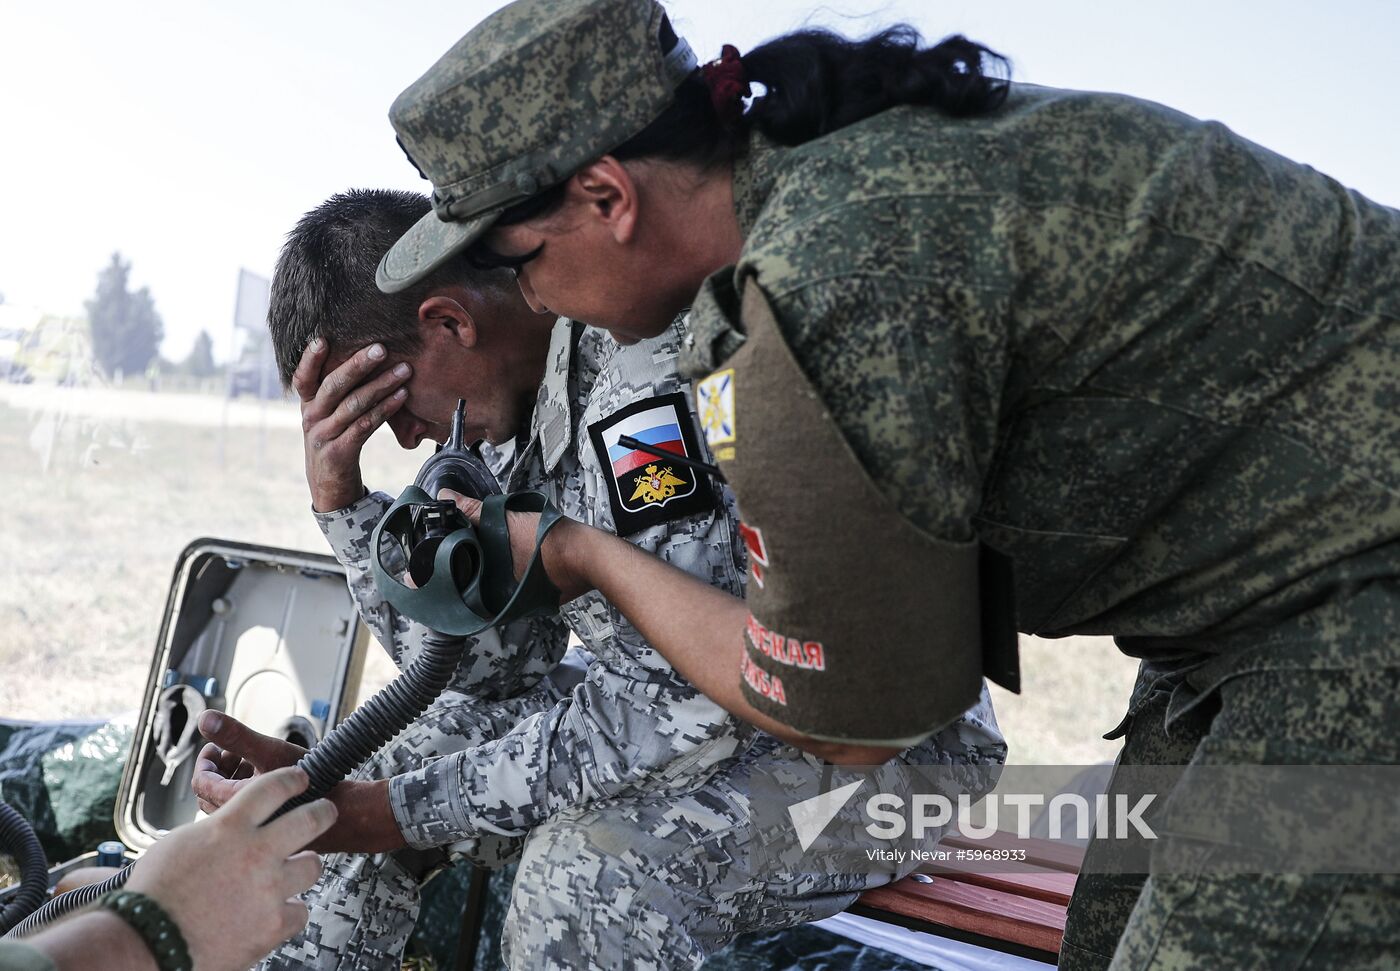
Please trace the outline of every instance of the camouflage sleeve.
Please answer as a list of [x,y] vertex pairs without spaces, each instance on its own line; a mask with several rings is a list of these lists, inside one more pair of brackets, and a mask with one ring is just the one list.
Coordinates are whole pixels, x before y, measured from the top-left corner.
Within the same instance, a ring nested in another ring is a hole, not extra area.
[[[647,528],[626,538],[635,546],[729,594],[742,598],[744,591],[745,559],[739,540],[732,495],[727,489],[718,489],[715,509]],[[690,687],[615,606],[597,595],[597,608],[606,615],[603,623],[610,631],[612,641],[631,662],[677,684]],[[592,525],[611,531],[614,527],[602,508]],[[588,595],[575,603],[587,604],[593,595]],[[716,718],[723,718],[722,709],[715,705]],[[710,460],[709,452],[701,451],[702,458]],[[587,625],[587,619],[579,618],[579,624]]]
[[[379,594],[371,572],[369,550],[371,535],[380,518],[387,512],[394,500],[383,492],[371,492],[352,504],[330,512],[313,512],[316,521],[336,558],[346,570],[348,586],[363,621],[400,667],[404,646],[402,636],[407,630],[409,622],[399,616]],[[397,550],[386,553],[386,567],[401,571],[405,566]]]
[[547,710],[530,715],[500,737],[426,763],[415,771],[394,775],[390,781],[390,803],[399,828],[409,846],[422,849],[451,844],[485,834],[504,836],[523,835],[555,809],[584,802],[584,777],[577,770],[584,754],[564,726],[573,707],[567,698]]
[[[373,492],[347,507],[330,512],[313,514],[337,559],[346,569],[348,586],[362,619],[401,670],[419,656],[428,629],[397,612],[381,595],[372,575],[369,545],[375,526],[394,500],[383,492]],[[562,657],[567,646],[568,629],[558,616],[520,620],[502,629],[493,629],[474,638],[450,685],[453,690],[488,699],[515,697],[541,680]],[[404,568],[398,549],[385,552],[385,565],[392,571]]]
[[741,684],[747,701],[764,714],[814,738],[905,748],[954,720],[977,699],[984,668],[978,548],[973,524],[996,443],[998,411],[1006,370],[1004,326],[980,301],[955,292],[939,296],[924,280],[891,279],[833,257],[828,269],[805,263],[806,244],[786,240],[753,257],[739,310],[747,336],[744,345],[701,388],[706,401],[717,400],[728,380],[729,411],[712,444],[725,450],[720,460],[739,497],[752,560]]
[[939,295],[922,280],[890,279],[864,272],[828,276],[817,281],[784,281],[770,295],[775,315],[795,356],[845,440],[880,491],[914,524],[939,539],[958,543],[973,538],[972,518],[981,504],[982,490],[996,444],[1000,402],[1009,365],[1008,335],[995,305],[954,292]]
[[[737,752],[749,734],[741,730],[716,730],[724,716],[707,698],[695,692],[653,698],[647,707],[620,702],[596,663],[586,679],[551,709],[529,716],[504,735],[431,762],[416,771],[394,776],[390,781],[390,803],[400,830],[409,846],[422,849],[492,835],[520,836],[563,811],[660,783],[682,773],[698,771]],[[689,729],[703,725],[695,735]]]
[[[395,818],[408,844],[420,848],[442,845],[484,834],[519,835],[565,809],[628,792],[674,772],[692,770],[735,753],[753,732],[683,681],[618,611],[597,594],[590,594],[569,605],[569,617],[587,645],[599,644],[599,656],[583,683],[552,709],[529,718],[502,737],[430,763],[418,771],[391,779],[390,796]],[[629,538],[637,545],[734,594],[741,590],[742,565],[732,541],[727,493],[720,509],[649,528]]]
[[[600,640],[607,645],[585,680],[552,709],[529,718],[501,738],[445,757],[391,780],[390,799],[400,829],[409,845],[420,848],[443,845],[487,833],[518,836],[561,811],[653,783],[658,775],[726,757],[742,745],[752,731],[683,681],[617,610],[595,593],[570,604],[570,618],[588,645]],[[727,492],[721,509],[652,527],[630,538],[637,545],[731,593],[741,591],[742,566],[732,543]]]

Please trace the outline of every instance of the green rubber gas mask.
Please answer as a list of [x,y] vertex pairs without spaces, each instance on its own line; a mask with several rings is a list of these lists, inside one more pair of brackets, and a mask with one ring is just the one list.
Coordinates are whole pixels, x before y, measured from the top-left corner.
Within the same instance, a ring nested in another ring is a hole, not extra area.
[[[377,525],[371,537],[372,574],[381,595],[401,614],[439,633],[466,636],[521,618],[557,611],[559,593],[544,571],[539,546],[562,515],[540,491],[503,495],[495,478],[480,457],[464,444],[465,401],[459,401],[453,417],[451,437],[424,465],[412,485],[406,488]],[[521,579],[516,582],[506,515],[513,510],[540,513],[533,554]],[[444,487],[483,502],[478,523],[474,524],[451,501],[436,499]]]

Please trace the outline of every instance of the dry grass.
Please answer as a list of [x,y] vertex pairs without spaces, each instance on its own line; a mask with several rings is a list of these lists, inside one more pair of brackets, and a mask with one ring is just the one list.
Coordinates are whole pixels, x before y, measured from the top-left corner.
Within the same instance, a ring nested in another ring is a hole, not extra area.
[[1008,740],[1012,763],[1044,765],[1088,765],[1112,760],[1122,743],[1105,741],[1101,736],[1116,726],[1125,712],[1138,663],[1122,654],[1108,637],[1072,637],[1055,640],[1021,637],[1022,693],[1015,696],[993,685],[992,694],[1000,725]]
[[[175,560],[190,541],[203,535],[321,553],[327,548],[311,516],[303,475],[297,413],[290,404],[233,404],[224,428],[222,400],[197,396],[0,386],[0,491],[9,501],[3,532],[3,580],[0,584],[0,717],[40,719],[103,716],[139,708]],[[371,445],[365,461],[369,480],[394,486],[412,476],[422,458],[402,452],[388,437]]]
[[[295,408],[289,404],[232,403],[210,396],[0,385],[0,492],[9,502],[0,536],[0,717],[40,719],[106,716],[139,708],[175,559],[188,542],[202,535],[318,552],[326,547],[309,513]],[[1111,758],[1115,747],[1096,737],[1116,724],[1125,706],[1134,666],[1104,639],[1074,638],[1056,642],[1028,639],[1023,652],[1025,691],[1019,698],[996,689],[996,704],[1016,761],[1046,764],[1094,762]],[[394,492],[414,475],[424,456],[402,452],[386,433],[371,442],[365,456],[366,481]],[[366,669],[366,688],[382,684],[393,668],[379,651]]]

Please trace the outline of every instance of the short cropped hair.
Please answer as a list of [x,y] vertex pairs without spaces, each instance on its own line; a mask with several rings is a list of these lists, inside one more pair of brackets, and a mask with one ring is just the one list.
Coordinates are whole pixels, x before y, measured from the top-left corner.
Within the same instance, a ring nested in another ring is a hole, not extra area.
[[475,269],[463,257],[451,260],[413,287],[396,294],[381,293],[375,283],[375,270],[384,253],[432,207],[426,196],[408,191],[355,189],[336,194],[303,216],[289,234],[279,256],[271,287],[268,324],[283,388],[288,388],[304,350],[314,337],[325,337],[333,346],[358,348],[379,341],[393,354],[412,355],[422,348],[417,318],[418,305],[435,289],[457,283],[484,292],[507,292],[515,285],[510,271]]

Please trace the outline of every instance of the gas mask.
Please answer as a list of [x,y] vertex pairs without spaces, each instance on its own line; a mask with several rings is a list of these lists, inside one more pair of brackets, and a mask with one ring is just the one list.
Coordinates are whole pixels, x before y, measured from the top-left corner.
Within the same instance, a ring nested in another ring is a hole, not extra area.
[[[453,416],[450,440],[430,458],[378,524],[371,538],[371,569],[381,595],[402,614],[440,633],[470,636],[495,625],[557,609],[559,593],[546,576],[538,548],[561,515],[541,492],[525,492],[503,495],[495,478],[480,457],[464,443],[465,401],[459,400]],[[519,584],[515,580],[506,515],[510,511],[538,512],[541,516],[535,539],[535,551]],[[478,524],[471,523],[452,501],[436,499],[444,487],[483,502]]]

